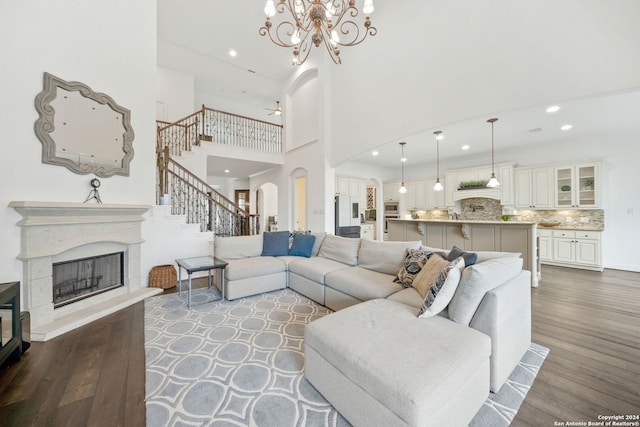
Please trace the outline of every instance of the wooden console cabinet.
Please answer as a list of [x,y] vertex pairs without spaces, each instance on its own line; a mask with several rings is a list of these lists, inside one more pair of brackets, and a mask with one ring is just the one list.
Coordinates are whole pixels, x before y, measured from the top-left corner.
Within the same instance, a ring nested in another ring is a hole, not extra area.
[[20,313],[20,282],[12,282],[0,284],[0,334],[1,338],[0,357],[0,366],[8,359],[19,360],[22,353],[22,339]]

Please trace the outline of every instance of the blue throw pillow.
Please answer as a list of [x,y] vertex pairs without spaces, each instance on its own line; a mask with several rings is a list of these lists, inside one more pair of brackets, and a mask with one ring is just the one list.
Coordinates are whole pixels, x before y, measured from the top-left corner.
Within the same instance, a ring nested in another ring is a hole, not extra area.
[[478,255],[473,252],[467,252],[463,250],[456,246],[453,246],[447,257],[447,261],[452,261],[461,256],[464,258],[465,267],[475,264],[477,261]]
[[262,256],[283,256],[288,255],[289,249],[289,231],[280,231],[276,232],[263,232],[263,245]]
[[308,234],[299,234],[297,233],[293,235],[293,242],[291,247],[289,251],[289,255],[294,256],[301,256],[309,258],[311,256],[313,247],[315,242],[315,236]]

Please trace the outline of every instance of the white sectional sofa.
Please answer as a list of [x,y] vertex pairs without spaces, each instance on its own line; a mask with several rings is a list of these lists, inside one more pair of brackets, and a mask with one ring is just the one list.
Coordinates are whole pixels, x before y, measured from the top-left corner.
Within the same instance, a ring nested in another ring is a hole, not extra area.
[[406,287],[394,281],[409,249],[449,253],[442,249],[422,247],[419,242],[385,242],[344,238],[315,232],[316,240],[310,257],[290,256],[263,256],[262,236],[215,238],[214,255],[229,262],[226,272],[226,297],[232,299],[288,287],[337,312],[310,323],[305,330],[305,376],[348,421],[357,426],[414,426],[431,425],[466,426],[484,402],[490,390],[497,392],[531,344],[530,272],[523,270],[519,254],[478,251],[476,264],[460,270],[460,281],[451,300],[439,314],[425,319],[417,316],[425,299],[412,287]]

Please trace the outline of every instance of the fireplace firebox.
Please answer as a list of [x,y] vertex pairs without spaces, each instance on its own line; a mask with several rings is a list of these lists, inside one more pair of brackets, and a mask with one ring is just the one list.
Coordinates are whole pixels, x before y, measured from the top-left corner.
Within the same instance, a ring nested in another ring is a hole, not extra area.
[[54,308],[58,308],[86,298],[117,288],[124,286],[124,252],[107,254],[61,262],[53,263],[53,298]]

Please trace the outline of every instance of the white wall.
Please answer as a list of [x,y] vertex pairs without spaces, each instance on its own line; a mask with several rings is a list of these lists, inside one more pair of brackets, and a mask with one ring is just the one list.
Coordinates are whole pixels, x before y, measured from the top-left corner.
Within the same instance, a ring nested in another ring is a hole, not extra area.
[[[21,218],[15,211],[7,206],[10,201],[42,201],[83,202],[90,191],[89,181],[94,175],[79,175],[60,166],[46,165],[41,162],[42,146],[34,133],[34,123],[38,116],[34,107],[34,98],[42,89],[42,79],[45,71],[65,80],[85,83],[95,91],[108,94],[120,105],[131,110],[131,120],[135,135],[133,145],[135,153],[130,165],[131,175],[101,178],[100,194],[104,203],[153,204],[155,199],[155,142],[156,2],[152,0],[129,1],[125,0],[100,1],[46,0],[26,1],[7,1],[0,3],[0,34],[3,62],[0,72],[0,80],[4,82],[0,89],[0,126],[3,130],[2,151],[0,160],[0,282],[22,279],[22,264],[15,258],[20,250],[20,229],[16,224]],[[143,265],[146,250],[153,244],[153,236],[143,235],[148,242],[142,245]]]
[[286,127],[287,135],[287,150],[290,150],[318,139],[318,130],[319,126],[318,117],[322,105],[318,102],[319,98],[319,87],[320,82],[317,75],[317,70],[313,70],[300,76],[291,89],[287,97],[286,122],[291,125]]
[[328,163],[332,146],[328,130],[331,125],[331,120],[324,107],[330,105],[330,75],[319,71],[313,61],[308,61],[304,66],[300,67],[287,83],[285,93],[286,104],[284,110],[292,114],[293,109],[289,109],[289,105],[308,105],[293,116],[287,116],[287,123],[293,123],[309,126],[311,130],[294,131],[291,126],[285,126],[285,145],[286,149],[284,165],[251,177],[250,187],[252,192],[265,183],[274,183],[278,188],[278,221],[280,230],[295,230],[294,206],[295,176],[306,176],[307,189],[306,228],[315,231],[323,231],[334,232],[334,220],[333,209],[335,189],[335,171]]
[[195,106],[195,80],[193,76],[166,68],[162,67],[157,67],[156,94],[156,100],[164,104],[166,111],[166,116],[165,121],[174,122],[193,113],[202,106]]

